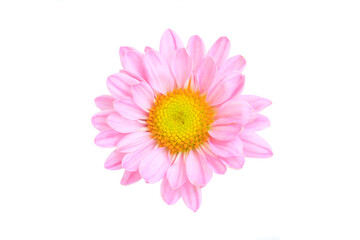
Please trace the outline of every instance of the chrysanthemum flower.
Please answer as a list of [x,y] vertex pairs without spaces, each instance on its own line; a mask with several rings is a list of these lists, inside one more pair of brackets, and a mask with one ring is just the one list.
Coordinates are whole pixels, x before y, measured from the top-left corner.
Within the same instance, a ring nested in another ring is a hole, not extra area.
[[241,95],[244,85],[244,76],[242,72],[245,65],[245,59],[239,55],[228,58],[231,42],[225,37],[220,37],[207,52],[200,36],[190,37],[186,49],[179,37],[172,30],[168,30],[162,35],[159,52],[146,46],[144,54],[130,47],[120,47],[120,59],[124,69],[108,78],[107,85],[111,95],[98,96],[94,101],[101,111],[92,117],[92,123],[100,132],[95,139],[95,143],[101,147],[116,148],[105,161],[105,168],[114,170],[124,168],[125,171],[120,184],[129,185],[143,178],[148,183],[161,182],[161,195],[166,204],[174,204],[181,197],[186,205],[195,212],[201,204],[201,190],[212,178],[213,173],[224,174],[227,168],[241,169],[244,163],[244,157],[264,158],[272,156],[271,147],[255,132],[270,126],[269,119],[258,112],[272,103],[268,99],[250,95]]

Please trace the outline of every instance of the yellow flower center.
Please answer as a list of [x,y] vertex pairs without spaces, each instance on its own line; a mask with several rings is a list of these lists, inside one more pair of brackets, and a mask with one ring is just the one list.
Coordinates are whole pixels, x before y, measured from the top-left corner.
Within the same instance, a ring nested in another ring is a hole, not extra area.
[[155,103],[151,109],[147,121],[149,130],[152,134],[152,137],[157,140],[158,144],[162,147],[167,147],[172,154],[183,152],[196,148],[207,140],[209,135],[208,132],[210,125],[213,121],[214,111],[205,100],[206,96],[201,96],[199,92],[195,92],[189,89],[176,89],[172,92],[170,92],[165,95],[158,95],[156,98]]

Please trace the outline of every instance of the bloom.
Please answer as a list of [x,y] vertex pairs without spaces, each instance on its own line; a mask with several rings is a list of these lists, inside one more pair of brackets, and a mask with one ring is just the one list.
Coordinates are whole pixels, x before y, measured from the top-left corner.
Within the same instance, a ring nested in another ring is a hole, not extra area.
[[123,69],[107,78],[107,86],[111,95],[98,96],[95,100],[95,104],[101,111],[93,116],[92,123],[100,132],[95,139],[95,143],[101,147],[115,148],[105,162],[105,168],[114,170],[125,168],[121,184],[128,185],[136,182],[142,178],[149,183],[161,182],[161,195],[166,204],[175,204],[180,197],[188,207],[195,212],[201,204],[201,189],[210,181],[213,173],[224,174],[227,168],[241,169],[244,163],[244,157],[264,158],[272,156],[271,147],[256,132],[269,126],[270,122],[268,118],[260,114],[260,111],[271,104],[269,100],[251,95],[241,95],[245,80],[242,71],[245,66],[245,59],[239,55],[228,58],[231,42],[225,37],[220,37],[207,52],[200,36],[190,37],[186,49],[176,33],[169,29],[162,35],[159,52],[146,46],[144,54],[130,47],[121,47],[119,52]]

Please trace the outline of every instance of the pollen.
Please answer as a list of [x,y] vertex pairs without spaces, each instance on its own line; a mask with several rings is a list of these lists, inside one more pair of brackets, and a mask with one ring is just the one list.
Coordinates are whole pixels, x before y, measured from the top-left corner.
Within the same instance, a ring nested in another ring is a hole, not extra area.
[[172,155],[173,154],[189,151],[198,147],[208,139],[210,125],[213,121],[214,112],[212,107],[205,101],[206,96],[202,95],[198,92],[193,91],[189,89],[175,89],[175,90],[164,95],[160,94],[156,96],[155,103],[150,110],[148,119],[147,120],[148,128],[154,138],[161,147],[167,147]]

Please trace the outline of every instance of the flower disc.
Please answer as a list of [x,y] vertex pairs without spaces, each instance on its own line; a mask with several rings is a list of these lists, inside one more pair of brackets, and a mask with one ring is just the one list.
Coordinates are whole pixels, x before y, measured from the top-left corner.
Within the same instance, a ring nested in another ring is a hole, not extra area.
[[201,144],[207,140],[209,135],[208,131],[213,120],[214,111],[205,100],[206,96],[201,96],[199,92],[195,92],[189,89],[177,89],[172,92],[170,92],[165,95],[157,95],[154,106],[151,108],[147,122],[149,131],[150,131],[161,147],[166,147],[173,153],[185,152],[191,149],[197,148]]

